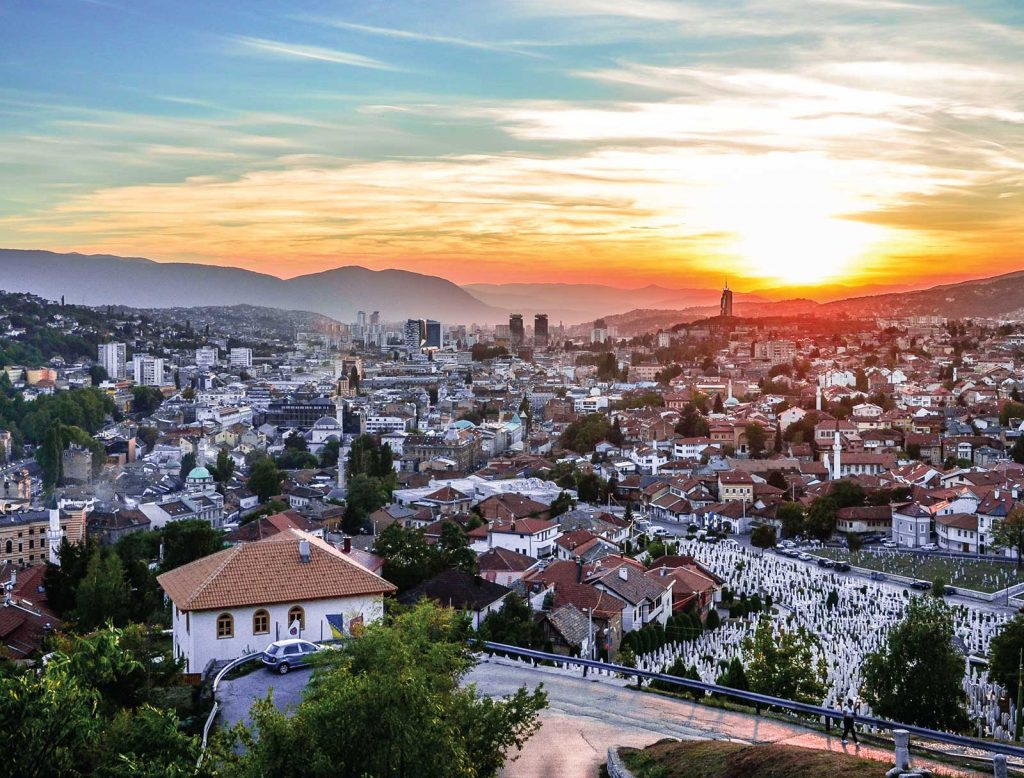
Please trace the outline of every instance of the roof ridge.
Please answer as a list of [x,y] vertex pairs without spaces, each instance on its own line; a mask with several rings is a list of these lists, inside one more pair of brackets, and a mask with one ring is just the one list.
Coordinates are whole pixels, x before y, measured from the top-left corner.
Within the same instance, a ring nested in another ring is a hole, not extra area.
[[[224,560],[212,570],[210,574],[194,589],[186,604],[190,605],[203,593],[205,589],[236,555],[240,553],[245,544],[236,545],[215,553],[220,554],[224,554]],[[203,561],[201,558],[195,562]]]

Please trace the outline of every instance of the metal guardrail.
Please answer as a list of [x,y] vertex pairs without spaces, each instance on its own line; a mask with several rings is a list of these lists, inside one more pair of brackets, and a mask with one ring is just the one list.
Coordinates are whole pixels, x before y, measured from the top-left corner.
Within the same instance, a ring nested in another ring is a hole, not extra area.
[[[773,707],[822,718],[842,720],[842,711],[717,685],[600,661],[561,655],[492,642],[478,643],[489,651],[500,652],[538,660],[550,661],[632,676],[642,679],[662,681],[689,689],[707,692],[753,703],[758,710],[762,707]],[[1024,759],[1024,747],[944,732],[873,717],[856,716],[857,722],[885,730],[905,730],[911,734],[931,741]]]
[[215,675],[212,685],[213,706],[208,716],[203,728],[200,753],[196,765],[196,770],[200,768],[206,751],[209,735],[220,707],[216,697],[219,686],[226,674],[237,667],[262,656],[261,652],[244,655],[231,661],[226,665]]

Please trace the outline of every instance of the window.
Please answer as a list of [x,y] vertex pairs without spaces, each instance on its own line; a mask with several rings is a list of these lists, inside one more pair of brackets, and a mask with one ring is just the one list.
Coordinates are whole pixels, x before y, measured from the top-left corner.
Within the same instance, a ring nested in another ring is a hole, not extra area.
[[5,546],[5,550],[7,554],[11,554],[13,551],[13,545],[12,540],[8,539],[6,542]]
[[288,627],[297,619],[299,622],[300,629],[305,629],[305,618],[304,609],[300,606],[294,606],[288,610]]
[[255,612],[253,616],[253,634],[269,634],[269,615],[266,610],[260,609]]
[[233,638],[233,618],[231,614],[228,613],[224,613],[217,617],[216,627],[218,640],[219,639]]

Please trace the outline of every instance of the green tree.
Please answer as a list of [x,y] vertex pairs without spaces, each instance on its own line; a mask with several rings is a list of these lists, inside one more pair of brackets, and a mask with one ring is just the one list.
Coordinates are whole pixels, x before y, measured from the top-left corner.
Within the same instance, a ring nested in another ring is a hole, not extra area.
[[268,457],[262,457],[253,464],[247,483],[248,489],[257,496],[260,502],[264,503],[272,497],[280,494],[282,475],[274,461]]
[[1012,401],[1008,401],[1002,407],[999,414],[999,418],[1001,426],[1008,426],[1010,419],[1024,419],[1024,403]]
[[811,537],[824,541],[831,537],[835,529],[837,505],[831,496],[817,498],[812,502],[805,519],[805,530]]
[[319,456],[319,466],[322,468],[329,468],[334,467],[338,464],[338,460],[340,452],[340,442],[334,438],[330,438],[321,449]]
[[534,649],[544,649],[544,635],[542,627],[535,619],[529,604],[513,592],[507,596],[500,610],[490,613],[480,625],[479,636],[481,640]]
[[773,630],[774,620],[763,615],[759,620],[753,636],[745,639],[743,645],[746,673],[752,691],[785,699],[814,704],[820,704],[827,690],[825,683],[826,669],[824,661],[820,655],[817,638],[801,626],[794,630],[780,629],[778,637]]
[[[465,622],[451,610],[425,603],[382,624],[369,625],[362,636],[328,655],[292,716],[283,715],[268,699],[255,705],[251,715],[259,737],[245,736],[244,751],[227,774],[235,778],[255,778],[272,775],[284,778],[363,778],[431,778],[442,775],[457,778],[492,778],[503,767],[507,752],[522,745],[539,726],[538,714],[546,706],[546,695],[539,689],[531,693],[522,688],[504,700],[478,696],[474,687],[461,682],[475,661],[465,639]],[[366,747],[371,735],[374,747]]]
[[1016,563],[1019,570],[1024,562],[1024,507],[1017,506],[1009,514],[1006,519],[995,523],[993,533],[993,547],[998,548],[1016,551]]
[[147,450],[152,450],[159,436],[159,431],[157,428],[148,426],[142,426],[138,428],[136,435],[137,439],[145,446]]
[[414,587],[434,574],[434,562],[430,547],[427,543],[422,531],[411,528],[405,528],[395,522],[382,530],[375,541],[373,552],[385,559],[383,574],[386,579],[398,587],[400,593]]
[[163,401],[163,396],[159,389],[149,386],[136,386],[132,388],[132,411],[142,416],[149,416],[159,408]]
[[743,691],[748,691],[750,687],[743,664],[738,656],[734,656],[728,663],[723,663],[725,665],[716,679],[716,684],[722,686]]
[[755,422],[750,422],[744,427],[744,432],[747,442],[747,449],[748,453],[751,458],[760,458],[764,453],[767,436],[763,427],[759,424]]
[[962,731],[968,723],[965,707],[966,697],[961,685],[965,662],[953,646],[954,626],[951,612],[941,599],[917,596],[911,600],[905,618],[890,631],[884,644],[866,657],[863,666],[863,695],[877,715],[900,722],[929,728]]
[[[131,637],[121,630],[108,628],[87,637],[66,640],[42,667],[0,676],[0,717],[6,735],[22,745],[5,754],[5,772],[24,778],[42,778],[46,776],[98,776],[102,778],[127,778],[131,776],[179,778],[211,775],[206,769],[195,770],[200,747],[200,738],[184,733],[174,712],[152,708],[142,687],[148,678],[138,655],[126,647]],[[214,753],[223,753],[215,737]],[[176,667],[169,660],[165,666]]]
[[1016,694],[1020,676],[1019,670],[1021,662],[1021,654],[1024,649],[1024,615],[1018,613],[1001,627],[998,633],[991,641],[989,655],[989,676],[1010,691],[1012,696]]
[[442,526],[440,536],[434,547],[436,561],[434,566],[437,572],[444,570],[456,569],[475,574],[478,570],[476,553],[470,548],[469,539],[461,527],[453,521],[446,521]]
[[227,448],[221,448],[218,452],[215,468],[215,477],[218,483],[224,484],[229,482],[233,475],[235,468],[235,464],[234,460],[230,455]]
[[550,514],[552,518],[563,514],[572,509],[573,503],[571,496],[568,492],[562,491],[552,502],[550,508]]
[[780,522],[783,533],[786,537],[792,538],[803,533],[805,526],[805,514],[802,504],[795,502],[786,502],[779,505],[777,509],[776,516]]
[[128,621],[130,605],[130,593],[127,586],[124,569],[119,555],[112,551],[97,548],[90,559],[85,575],[76,590],[74,617],[78,628],[83,631],[90,631],[109,621],[115,626],[124,626]]
[[854,532],[847,532],[846,535],[847,548],[853,553],[860,551],[863,545],[863,540],[861,536]]
[[312,469],[318,467],[318,460],[316,456],[312,454],[307,450],[303,450],[296,447],[286,447],[282,454],[275,460],[280,469],[287,470]]
[[371,513],[375,512],[386,504],[390,498],[390,489],[380,478],[359,474],[349,480],[346,498],[346,507],[342,525],[347,533],[355,534],[360,531]]
[[171,570],[224,549],[224,531],[211,527],[207,521],[197,519],[170,522],[160,530],[160,537],[163,547],[163,560],[161,564],[162,571]]
[[766,524],[762,524],[755,527],[751,533],[751,544],[761,549],[763,554],[764,549],[771,548],[776,545],[776,532],[773,526]]
[[101,365],[96,364],[89,367],[89,372],[90,380],[92,385],[97,386],[104,381],[108,379],[108,374],[105,368]]
[[197,462],[196,456],[193,452],[189,452],[182,456],[179,471],[179,479],[184,482],[187,478],[187,477],[196,466]]

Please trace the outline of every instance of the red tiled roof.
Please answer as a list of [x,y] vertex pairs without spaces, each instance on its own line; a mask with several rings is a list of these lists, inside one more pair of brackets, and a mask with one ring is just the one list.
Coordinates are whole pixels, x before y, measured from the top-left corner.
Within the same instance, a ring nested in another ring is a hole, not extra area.
[[[297,601],[389,593],[395,591],[394,586],[322,540],[296,529],[288,529],[269,538],[253,543],[245,543],[200,559],[159,576],[158,582],[178,608],[185,611],[220,609]],[[307,540],[311,549],[309,562],[301,561],[299,554],[299,542]]]

